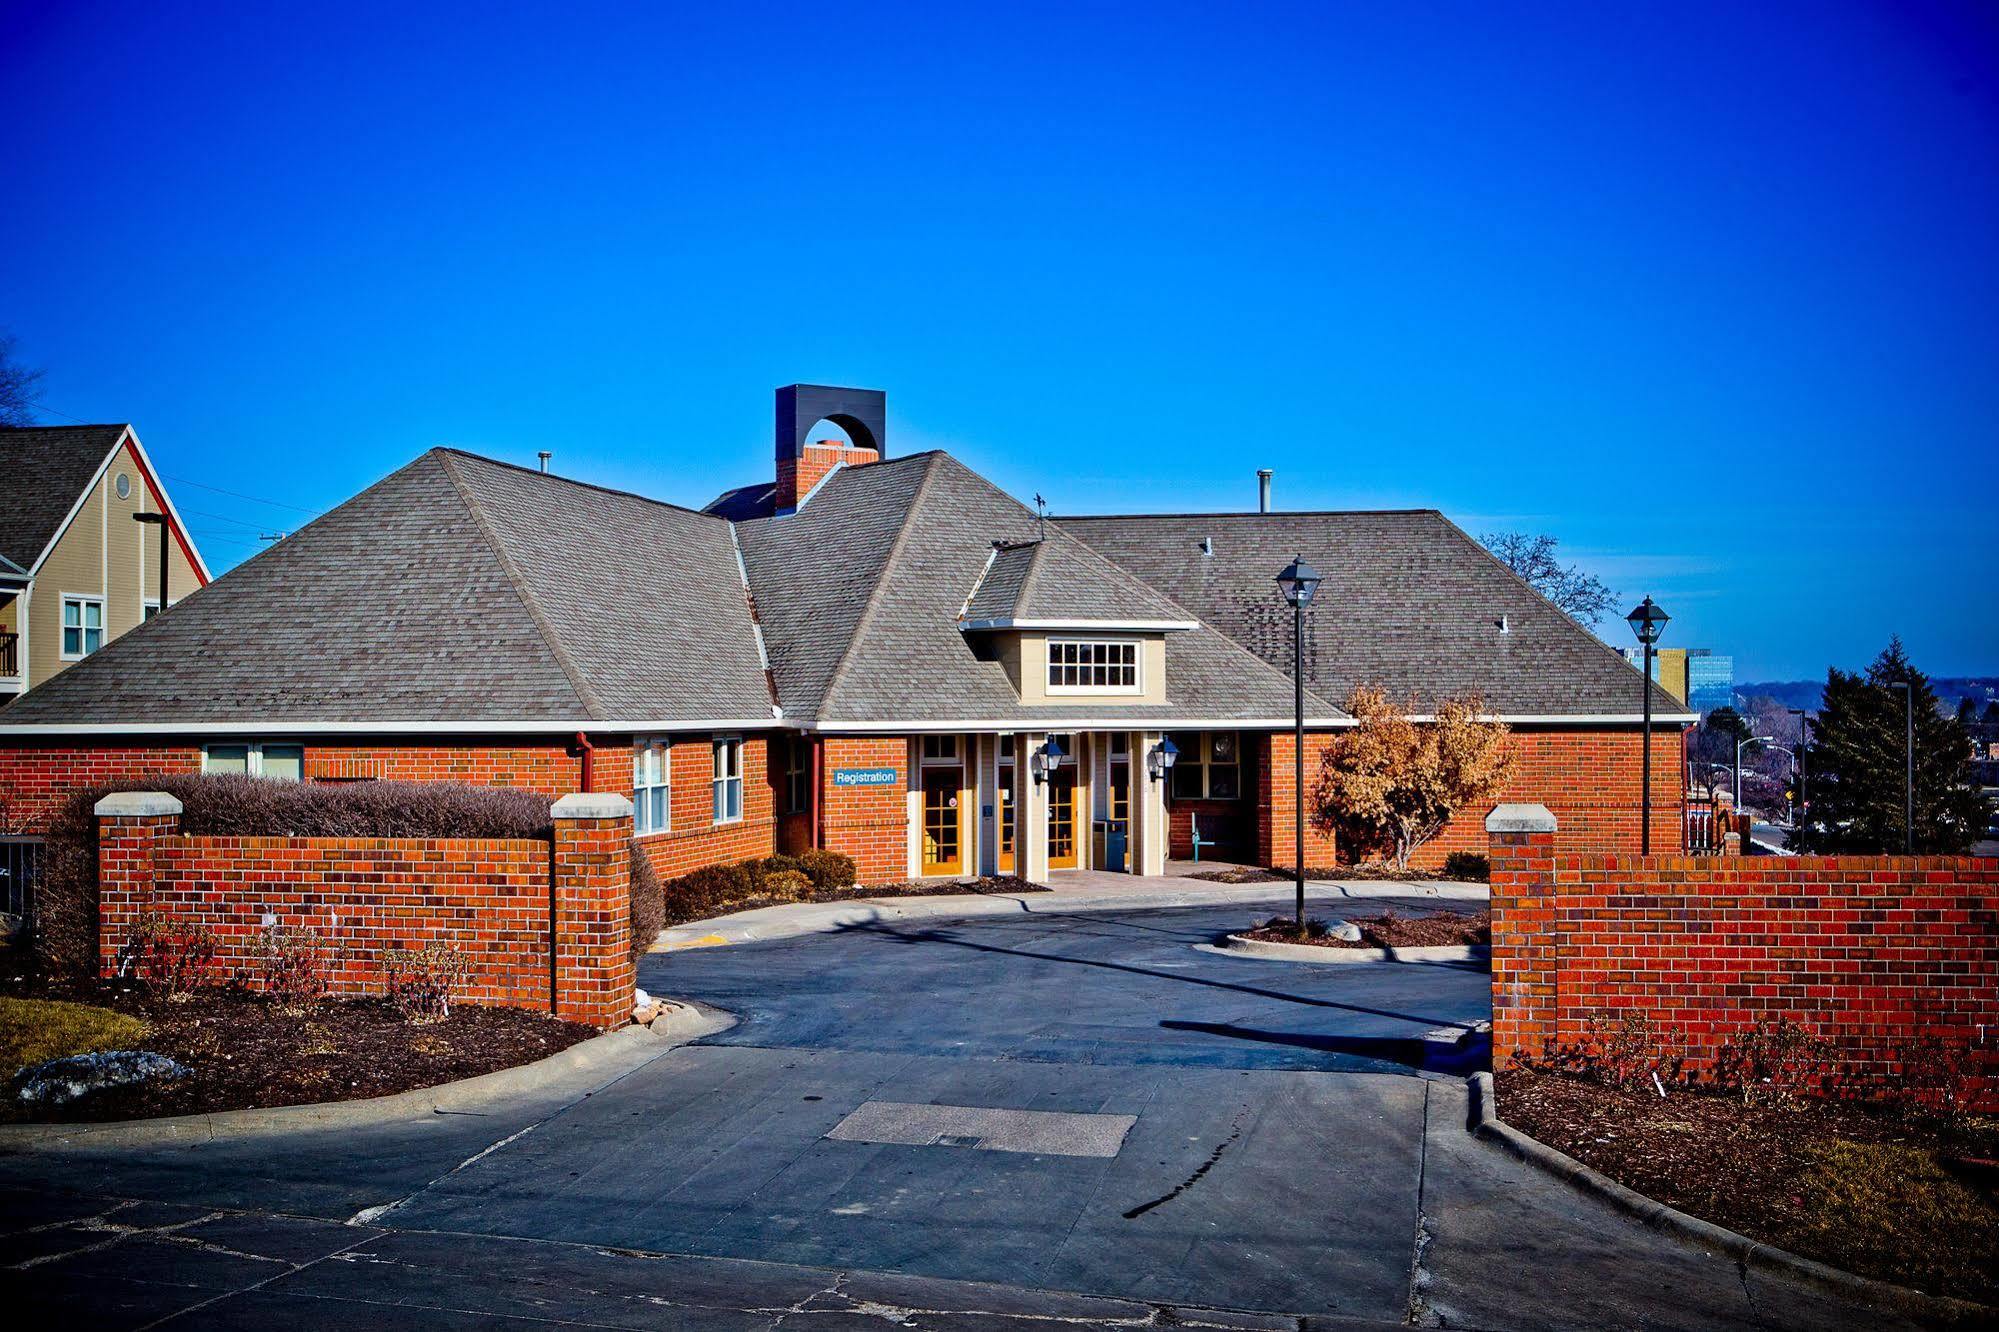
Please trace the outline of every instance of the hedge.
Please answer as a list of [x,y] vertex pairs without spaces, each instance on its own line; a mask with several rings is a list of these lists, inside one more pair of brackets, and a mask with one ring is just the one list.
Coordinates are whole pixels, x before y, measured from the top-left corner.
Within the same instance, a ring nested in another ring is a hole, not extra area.
[[664,919],[668,925],[706,918],[730,906],[771,901],[794,901],[816,893],[851,887],[856,881],[856,866],[851,857],[835,852],[814,850],[795,857],[780,855],[703,867],[663,883]]

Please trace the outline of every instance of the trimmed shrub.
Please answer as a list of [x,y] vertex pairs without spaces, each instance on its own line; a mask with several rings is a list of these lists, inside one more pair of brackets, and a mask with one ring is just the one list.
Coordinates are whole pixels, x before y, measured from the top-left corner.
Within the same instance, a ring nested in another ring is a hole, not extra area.
[[55,813],[48,830],[43,876],[36,893],[36,938],[44,963],[61,972],[94,974],[97,967],[97,801],[118,791],[161,791],[182,801],[181,831],[187,835],[439,838],[549,838],[551,798],[527,791],[456,783],[384,781],[315,785],[236,775],[208,774],[152,774],[74,792]]
[[387,981],[387,997],[405,1020],[413,1024],[440,1021],[448,1017],[452,998],[464,985],[469,973],[469,966],[462,953],[448,944],[432,942],[421,949],[388,949],[382,957]]
[[773,893],[768,881],[775,876],[788,873],[804,873],[804,869],[797,857],[781,854],[777,854],[758,860],[744,863],[752,867],[753,873],[758,882],[758,892]]
[[810,877],[802,871],[786,869],[764,875],[762,883],[762,895],[785,901],[794,901],[803,899],[813,891],[814,885]]
[[118,956],[118,970],[122,975],[129,969],[171,1001],[185,1001],[207,978],[219,949],[216,935],[203,925],[148,911],[135,922]]
[[1490,864],[1488,856],[1476,852],[1458,851],[1449,854],[1445,859],[1442,872],[1445,878],[1453,880],[1486,882],[1490,880]]
[[309,1011],[325,997],[332,985],[332,969],[342,954],[323,935],[307,926],[291,926],[278,923],[265,926],[258,933],[257,956],[266,994],[281,1012],[296,1016]]
[[810,877],[815,887],[822,890],[852,887],[856,881],[856,865],[852,858],[844,854],[825,850],[810,850],[797,857],[798,868]]
[[756,896],[756,879],[750,869],[757,861],[704,867],[663,883],[664,915],[667,924],[676,924],[713,914],[718,907]]
[[634,838],[629,844],[630,866],[630,885],[631,950],[635,958],[642,957],[666,922],[666,908],[661,881],[654,866],[638,840]]

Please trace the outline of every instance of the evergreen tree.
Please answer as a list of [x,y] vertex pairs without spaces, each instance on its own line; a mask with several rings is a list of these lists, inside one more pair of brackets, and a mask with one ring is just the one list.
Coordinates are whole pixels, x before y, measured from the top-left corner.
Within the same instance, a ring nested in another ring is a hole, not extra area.
[[1893,682],[1908,682],[1914,714],[1914,851],[1919,854],[1965,853],[1984,827],[1987,816],[1982,795],[1971,780],[1969,736],[1957,717],[1942,710],[1927,678],[1913,667],[1897,637],[1862,675],[1830,669],[1822,707],[1814,721],[1808,758],[1810,809],[1795,841],[1803,851],[1848,854],[1900,853],[1904,842],[1905,756],[1905,702]]

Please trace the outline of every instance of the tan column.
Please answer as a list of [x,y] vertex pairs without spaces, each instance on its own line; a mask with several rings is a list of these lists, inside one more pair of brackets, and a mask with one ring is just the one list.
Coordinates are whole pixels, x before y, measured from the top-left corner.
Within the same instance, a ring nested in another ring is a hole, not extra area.
[[1046,741],[1046,732],[1029,732],[1016,736],[1016,770],[1021,776],[1021,804],[1017,812],[1016,863],[1019,875],[1030,883],[1045,884],[1049,881],[1048,852],[1048,819],[1049,805],[1047,784],[1031,776],[1035,753]]
[[1169,832],[1165,799],[1167,778],[1153,780],[1150,773],[1151,753],[1165,737],[1160,732],[1139,732],[1132,735],[1131,790],[1131,826],[1128,853],[1133,873],[1157,877],[1165,873]]

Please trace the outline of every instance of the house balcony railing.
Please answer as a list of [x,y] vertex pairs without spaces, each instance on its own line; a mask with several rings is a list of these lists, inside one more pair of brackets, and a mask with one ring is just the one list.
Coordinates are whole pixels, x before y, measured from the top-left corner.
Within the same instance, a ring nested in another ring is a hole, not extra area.
[[18,647],[18,633],[0,630],[0,692],[19,692],[23,684],[20,674]]

